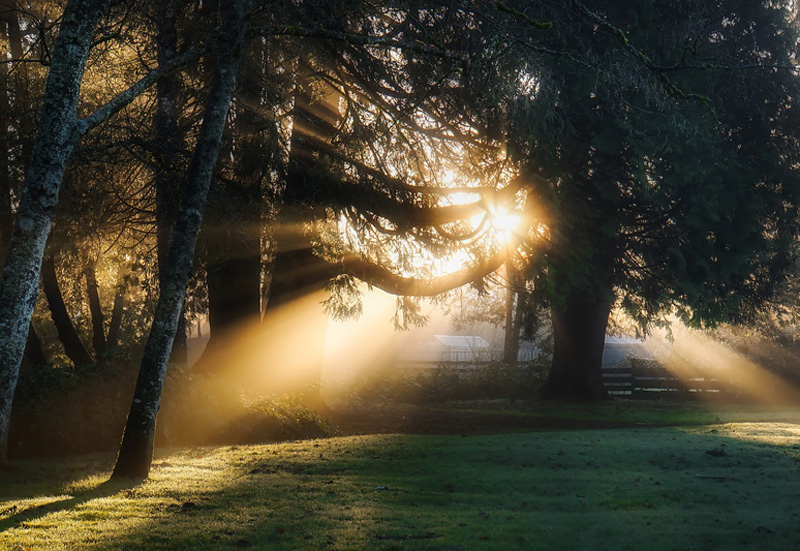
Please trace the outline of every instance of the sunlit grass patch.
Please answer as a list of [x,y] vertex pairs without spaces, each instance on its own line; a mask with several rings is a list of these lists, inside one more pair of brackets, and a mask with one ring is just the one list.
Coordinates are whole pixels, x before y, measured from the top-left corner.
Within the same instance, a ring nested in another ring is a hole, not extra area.
[[722,425],[715,427],[719,434],[729,438],[733,438],[764,443],[776,446],[788,446],[800,450],[800,425],[791,423],[771,422],[757,422],[753,423],[731,423]]
[[[550,431],[482,436],[357,436],[259,446],[208,447],[167,453],[156,458],[150,481],[136,486],[102,484],[107,473],[88,468],[100,460],[84,459],[85,473],[72,471],[69,463],[52,462],[50,487],[33,486],[27,495],[20,493],[0,504],[0,550],[26,545],[32,549],[131,550],[328,549],[353,550],[636,549],[791,549],[800,544],[800,487],[795,446],[800,445],[800,436],[793,425],[733,423],[687,429],[658,427],[593,430]],[[777,435],[778,441],[757,440],[767,430]]]

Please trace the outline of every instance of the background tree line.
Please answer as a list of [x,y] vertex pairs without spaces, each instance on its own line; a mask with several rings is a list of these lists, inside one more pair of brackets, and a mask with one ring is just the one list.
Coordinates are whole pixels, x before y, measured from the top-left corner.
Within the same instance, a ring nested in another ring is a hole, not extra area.
[[[148,471],[167,366],[185,364],[186,323],[207,313],[212,329],[208,355],[228,332],[302,296],[325,290],[329,314],[356,315],[360,311],[359,280],[398,295],[398,325],[422,321],[414,297],[433,296],[467,283],[480,288],[485,277],[507,264],[509,327],[532,327],[546,307],[554,328],[554,360],[544,392],[553,398],[601,398],[600,359],[611,309],[623,309],[644,333],[674,314],[691,325],[753,319],[794,264],[797,232],[796,8],[788,2],[548,2],[241,0],[221,4],[72,0],[62,3],[6,0],[0,8],[6,58],[0,69],[0,140],[8,153],[0,165],[0,227],[4,265],[0,289],[0,437],[4,459],[20,365],[43,370],[61,353],[74,365],[110,369],[127,362],[140,365],[115,476],[145,477]],[[309,333],[321,355],[326,313],[320,308],[318,321],[307,320]],[[494,227],[491,217],[502,209],[520,214],[512,232]],[[458,257],[462,266],[442,274],[435,259]],[[195,369],[214,372],[218,364],[207,359]]]

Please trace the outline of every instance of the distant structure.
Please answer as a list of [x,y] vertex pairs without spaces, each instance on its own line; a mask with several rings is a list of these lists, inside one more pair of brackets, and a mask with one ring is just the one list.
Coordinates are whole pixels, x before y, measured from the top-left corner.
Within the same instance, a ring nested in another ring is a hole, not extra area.
[[621,363],[629,358],[652,360],[652,355],[646,346],[644,341],[632,337],[618,336],[606,336],[602,362],[604,367],[610,367]]
[[415,346],[408,347],[401,352],[399,358],[400,365],[407,366],[435,366],[441,364],[454,364],[465,365],[485,363],[495,360],[496,352],[490,346],[489,342],[481,336],[467,335],[437,335]]
[[[470,335],[451,335],[437,334],[424,341],[404,347],[398,357],[398,365],[402,367],[435,367],[440,365],[471,366],[502,361],[503,352],[501,346],[493,345],[482,336]],[[631,358],[651,360],[652,356],[643,341],[630,337],[607,336],[602,360],[604,368],[612,368]],[[540,354],[541,349],[532,342],[524,341],[520,343],[518,362],[531,362]]]
[[[503,354],[502,347],[491,343],[485,337],[473,335],[450,335],[436,334],[429,339],[407,347],[400,352],[398,359],[398,365],[405,367],[435,367],[439,365],[472,366],[502,361]],[[524,340],[520,345],[518,361],[523,362],[532,361],[539,353],[539,348],[532,343]]]

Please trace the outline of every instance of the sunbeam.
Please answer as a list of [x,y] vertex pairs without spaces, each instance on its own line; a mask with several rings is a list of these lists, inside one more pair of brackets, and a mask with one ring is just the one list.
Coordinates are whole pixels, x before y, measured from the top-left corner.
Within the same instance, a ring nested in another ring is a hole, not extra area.
[[768,369],[726,345],[699,332],[675,325],[672,332],[674,341],[670,343],[663,338],[651,340],[650,346],[654,357],[689,388],[699,389],[697,394],[715,398],[720,392],[702,392],[704,386],[708,386],[710,380],[718,381],[715,385],[725,387],[736,396],[751,403],[767,405],[796,402],[798,397],[798,389],[791,384]]

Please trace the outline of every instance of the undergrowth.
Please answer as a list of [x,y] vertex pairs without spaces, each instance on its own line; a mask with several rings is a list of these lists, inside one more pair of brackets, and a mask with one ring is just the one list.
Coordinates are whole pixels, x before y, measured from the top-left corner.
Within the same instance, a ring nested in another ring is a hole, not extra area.
[[512,365],[497,363],[465,367],[454,367],[443,365],[435,368],[419,369],[396,369],[379,371],[372,375],[344,384],[340,392],[351,397],[366,400],[385,399],[409,403],[429,403],[458,400],[495,399],[529,400],[535,397],[544,380],[546,369],[538,363],[529,362],[524,364]]
[[[15,398],[9,442],[10,457],[58,456],[91,452],[116,451],[120,442],[132,396],[136,372],[136,366],[93,366],[77,369],[67,366],[56,368],[44,366],[28,372],[22,377]],[[319,388],[314,386],[294,395],[274,396],[251,396],[242,385],[218,376],[195,374],[188,370],[171,370],[166,381],[157,427],[156,444],[160,446],[179,446],[270,442],[332,435],[334,428],[317,410],[319,403]]]

